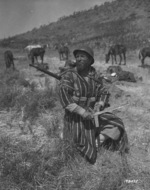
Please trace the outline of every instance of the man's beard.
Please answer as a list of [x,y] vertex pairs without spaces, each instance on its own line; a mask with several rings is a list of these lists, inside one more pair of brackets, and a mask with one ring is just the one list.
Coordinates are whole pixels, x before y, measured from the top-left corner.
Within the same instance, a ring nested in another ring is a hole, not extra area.
[[80,72],[85,70],[86,69],[86,65],[83,63],[77,63],[76,66],[77,70],[80,71]]
[[78,71],[83,71],[84,69],[85,68],[81,65],[77,65],[79,66],[76,66]]

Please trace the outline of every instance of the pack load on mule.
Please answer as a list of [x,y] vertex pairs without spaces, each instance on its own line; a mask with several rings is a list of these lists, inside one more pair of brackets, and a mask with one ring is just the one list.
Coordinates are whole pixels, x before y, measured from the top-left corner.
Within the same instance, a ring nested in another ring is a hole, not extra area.
[[106,71],[107,75],[107,76],[111,82],[113,82],[117,80],[118,81],[122,81],[133,82],[137,82],[138,80],[142,80],[142,79],[140,76],[139,78],[134,75],[135,74],[129,71],[127,71],[121,70],[123,69],[119,66],[109,66]]
[[38,48],[42,48],[40,47],[44,48],[48,48],[50,46],[47,44],[42,44],[44,45],[38,44],[33,44],[35,45],[31,44],[33,45],[29,45],[24,48],[26,50],[27,50],[28,53],[30,53],[31,49]]
[[29,45],[24,48],[26,50],[29,52],[32,50],[30,49],[42,47],[40,44],[35,44],[37,45]]

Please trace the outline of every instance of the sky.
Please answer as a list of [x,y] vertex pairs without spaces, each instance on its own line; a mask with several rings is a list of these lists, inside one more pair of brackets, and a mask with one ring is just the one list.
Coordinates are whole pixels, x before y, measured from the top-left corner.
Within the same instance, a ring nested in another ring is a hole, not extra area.
[[65,16],[71,15],[73,12],[88,9],[95,6],[96,5],[100,5],[107,1],[113,1],[111,0],[0,0],[0,39],[9,37],[29,31],[36,27],[37,28],[44,24],[48,25],[49,23],[57,21],[60,17]]

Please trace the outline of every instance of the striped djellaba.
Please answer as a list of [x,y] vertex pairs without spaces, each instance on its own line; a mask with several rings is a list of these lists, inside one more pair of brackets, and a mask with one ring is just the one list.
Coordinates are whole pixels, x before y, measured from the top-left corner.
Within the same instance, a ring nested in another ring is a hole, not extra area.
[[106,145],[111,143],[111,145],[113,144],[119,148],[124,149],[126,142],[123,141],[123,137],[126,135],[123,124],[122,120],[111,113],[104,113],[99,116],[99,123],[100,125],[98,130],[92,120],[84,120],[79,114],[74,111],[77,106],[80,106],[86,110],[93,109],[95,102],[104,101],[106,107],[108,103],[109,95],[108,91],[104,87],[102,81],[98,79],[94,68],[91,67],[89,74],[86,78],[81,76],[77,73],[76,68],[71,70],[66,71],[62,76],[60,83],[59,90],[60,101],[62,105],[65,110],[64,123],[64,128],[63,133],[64,139],[69,139],[73,141],[81,154],[83,156],[91,163],[93,164],[96,162],[97,154],[96,141],[95,143],[97,137],[100,133],[105,135],[109,137],[106,143]]

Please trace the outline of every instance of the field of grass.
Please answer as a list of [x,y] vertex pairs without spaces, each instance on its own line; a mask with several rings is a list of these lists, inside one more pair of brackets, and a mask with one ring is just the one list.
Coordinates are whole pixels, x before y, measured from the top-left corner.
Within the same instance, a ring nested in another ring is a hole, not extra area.
[[[98,158],[95,165],[89,165],[84,159],[79,156],[74,147],[60,138],[63,125],[63,111],[59,102],[57,87],[58,82],[50,77],[43,75],[34,68],[29,67],[29,63],[25,52],[17,50],[12,50],[16,59],[15,64],[17,70],[15,72],[5,71],[3,56],[4,49],[0,49],[0,54],[0,149],[0,190],[93,190],[150,190],[150,119],[149,115],[150,109],[150,71],[148,66],[144,68],[139,67],[140,63],[138,59],[136,51],[127,54],[127,66],[122,66],[123,69],[133,72],[138,77],[142,76],[143,80],[136,83],[124,82],[116,82],[111,86],[112,94],[110,98],[110,102],[112,106],[117,106],[126,102],[127,105],[114,113],[123,119],[128,136],[130,147],[130,151],[127,155],[127,160],[128,164],[125,164],[118,153],[108,151],[101,149],[98,154]],[[51,52],[47,51],[44,61],[48,64],[51,71],[58,72],[58,68],[65,63],[59,61],[57,52]],[[104,55],[99,52],[95,52],[95,66],[100,72],[104,72],[110,64],[105,64],[104,59]],[[150,64],[150,60],[146,59],[146,65]]]

